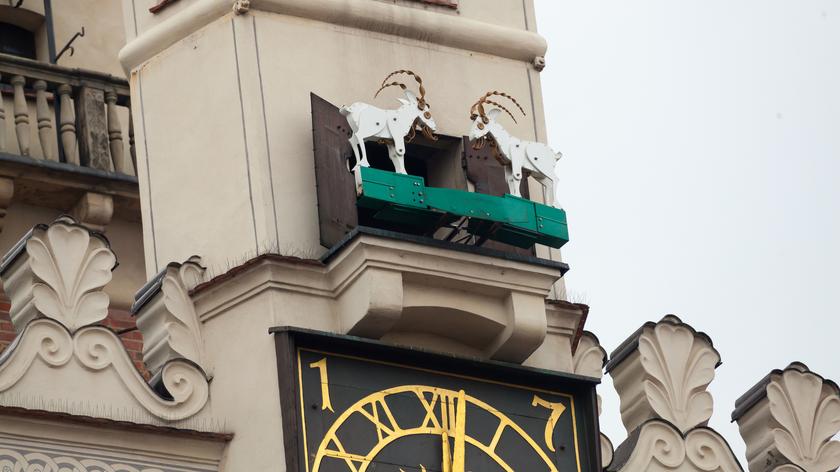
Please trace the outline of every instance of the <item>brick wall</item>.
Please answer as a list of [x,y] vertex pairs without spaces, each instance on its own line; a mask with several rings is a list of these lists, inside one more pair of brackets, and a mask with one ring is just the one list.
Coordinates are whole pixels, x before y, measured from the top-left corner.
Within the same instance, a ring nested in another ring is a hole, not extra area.
[[[143,336],[136,328],[134,319],[127,310],[110,309],[108,317],[101,323],[117,332],[125,347],[138,370],[147,380],[150,376],[143,363],[142,358]],[[4,293],[0,292],[0,353],[15,339],[16,333],[9,317],[10,303]]]

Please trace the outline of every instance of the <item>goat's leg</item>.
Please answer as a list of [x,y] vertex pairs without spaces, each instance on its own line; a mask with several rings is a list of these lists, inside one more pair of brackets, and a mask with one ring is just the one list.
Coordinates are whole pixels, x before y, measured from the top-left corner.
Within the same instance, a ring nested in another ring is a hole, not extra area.
[[505,177],[509,187],[509,194],[516,196],[521,196],[519,189],[519,183],[516,179],[512,169],[512,165],[505,165],[504,167]]
[[366,152],[366,149],[364,139],[357,139],[358,143],[361,153],[361,160],[360,160],[358,165],[360,165],[366,167],[370,167],[370,166]]
[[396,173],[403,174],[407,174],[404,163],[405,153],[405,145],[403,139],[394,139],[394,144],[389,143],[388,146],[389,157],[392,162]]
[[355,159],[355,163],[351,171],[355,172],[359,166],[361,161],[359,151],[359,141],[357,135],[353,134],[348,140],[352,147]]

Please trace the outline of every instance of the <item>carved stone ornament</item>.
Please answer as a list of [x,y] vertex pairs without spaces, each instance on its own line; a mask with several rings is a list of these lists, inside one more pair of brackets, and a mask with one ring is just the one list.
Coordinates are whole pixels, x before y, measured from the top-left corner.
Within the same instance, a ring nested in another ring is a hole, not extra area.
[[654,471],[705,472],[739,472],[743,470],[725,440],[715,431],[706,427],[697,427],[684,434],[667,421],[652,419],[640,426],[616,451],[616,461],[606,470],[627,472]]
[[9,251],[0,263],[0,274],[3,278],[3,286],[11,301],[10,319],[19,333],[29,321],[40,316],[51,317],[72,332],[84,326],[99,322],[107,316],[110,297],[100,289],[111,280],[112,272],[116,265],[116,258],[105,237],[78,224],[71,216],[61,216],[49,225],[37,225]]
[[711,394],[705,390],[714,378],[714,370],[720,363],[720,357],[707,335],[699,333],[675,316],[669,315],[657,323],[647,323],[616,350],[607,366],[607,370],[614,379],[614,385],[620,396],[622,419],[629,433],[651,418],[660,418],[668,421],[684,432],[706,423],[712,415],[713,401]]
[[40,452],[24,453],[8,448],[0,447],[0,471],[4,472],[19,471],[61,471],[86,472],[162,472],[162,470],[154,465],[147,467],[135,467],[116,460],[112,463],[101,460],[81,457],[71,457],[61,454],[52,457]]
[[[592,332],[584,331],[573,354],[573,371],[575,374],[598,378],[602,378],[603,374],[603,368],[607,357],[607,353],[600,344],[598,339]],[[610,439],[604,434],[600,432],[601,460],[602,465],[605,469],[613,461],[614,451],[614,447]],[[601,398],[598,394],[598,412],[600,417],[601,411]]]
[[733,419],[738,422],[741,434],[747,446],[747,456],[750,470],[754,472],[775,471],[791,471],[822,472],[836,470],[840,465],[840,441],[831,439],[840,431],[840,388],[835,384],[810,371],[803,363],[793,363],[785,369],[772,372],[737,401]]
[[[9,392],[38,364],[34,360],[39,359],[52,369],[67,369],[72,359],[90,373],[110,372],[115,374],[124,388],[137,404],[156,417],[168,421],[173,421],[191,417],[202,409],[207,402],[209,393],[208,383],[202,371],[189,361],[177,360],[168,362],[152,381],[157,385],[156,389],[151,388],[137,370],[119,338],[109,329],[99,326],[84,327],[72,334],[60,323],[52,319],[42,318],[31,321],[22,332],[0,357],[0,394]],[[64,385],[68,392],[79,393],[88,398],[97,398],[97,391],[85,392],[86,388],[95,389],[90,381],[79,377],[79,385]],[[163,391],[167,398],[160,396],[157,391]]]
[[143,356],[146,366],[152,372],[156,372],[173,359],[189,359],[211,375],[206,357],[200,322],[190,295],[189,291],[203,281],[205,270],[198,256],[193,256],[183,263],[171,263],[139,292],[132,310],[136,317],[136,323],[144,338]]

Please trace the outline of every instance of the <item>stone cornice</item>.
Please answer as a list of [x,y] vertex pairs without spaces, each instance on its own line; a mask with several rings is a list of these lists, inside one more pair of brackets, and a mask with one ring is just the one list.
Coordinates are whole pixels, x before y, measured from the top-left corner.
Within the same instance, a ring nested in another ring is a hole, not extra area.
[[[492,55],[530,63],[537,57],[544,56],[548,44],[543,37],[533,32],[491,24],[467,18],[380,2],[361,0],[250,0],[250,11],[258,10],[314,20],[422,41],[432,42],[444,46]],[[183,38],[233,11],[234,2],[230,0],[199,0],[152,27],[130,42],[120,51],[119,58],[125,70],[129,72]]]
[[[335,317],[322,320],[338,332],[377,339],[396,333],[402,336],[413,332],[448,338],[465,346],[476,355],[513,362],[523,362],[541,345],[548,327],[546,299],[552,286],[563,274],[565,266],[545,264],[538,261],[523,261],[432,246],[414,241],[359,233],[320,264],[276,256],[262,256],[208,282],[197,287],[192,294],[198,315],[202,322],[230,312],[235,307],[255,297],[281,292],[306,296],[331,306]],[[455,333],[447,326],[459,319],[471,327],[469,332]],[[560,335],[572,339],[578,326],[554,326],[563,330]],[[449,320],[434,322],[427,316],[439,316]],[[419,318],[427,321],[417,325]]]

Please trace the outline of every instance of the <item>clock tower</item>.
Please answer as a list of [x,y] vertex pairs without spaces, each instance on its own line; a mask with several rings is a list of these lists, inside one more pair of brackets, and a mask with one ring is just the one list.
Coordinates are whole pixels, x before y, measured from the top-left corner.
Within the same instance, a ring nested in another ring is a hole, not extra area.
[[[513,140],[529,150],[545,139],[540,79],[547,44],[536,31],[532,1],[316,0],[182,0],[161,3],[154,13],[126,1],[128,42],[119,57],[129,76],[132,95],[147,272],[151,275],[197,254],[207,272],[190,293],[199,316],[218,397],[249,392],[249,402],[227,404],[218,412],[247,427],[264,447],[261,459],[253,459],[254,441],[230,444],[230,462],[286,463],[289,470],[476,470],[477,464],[502,470],[519,459],[527,470],[597,470],[598,443],[592,379],[574,379],[572,352],[580,336],[587,307],[565,302],[562,277],[568,270],[557,249],[570,239],[564,210],[553,206],[553,166],[531,165],[560,157],[554,153],[518,156]],[[139,325],[153,325],[152,293],[134,305]],[[470,135],[476,117],[496,133],[480,139]],[[519,116],[495,116],[493,109],[516,111]],[[266,362],[280,359],[271,379]],[[384,130],[365,135],[366,126]],[[510,177],[526,175],[509,186]]]

